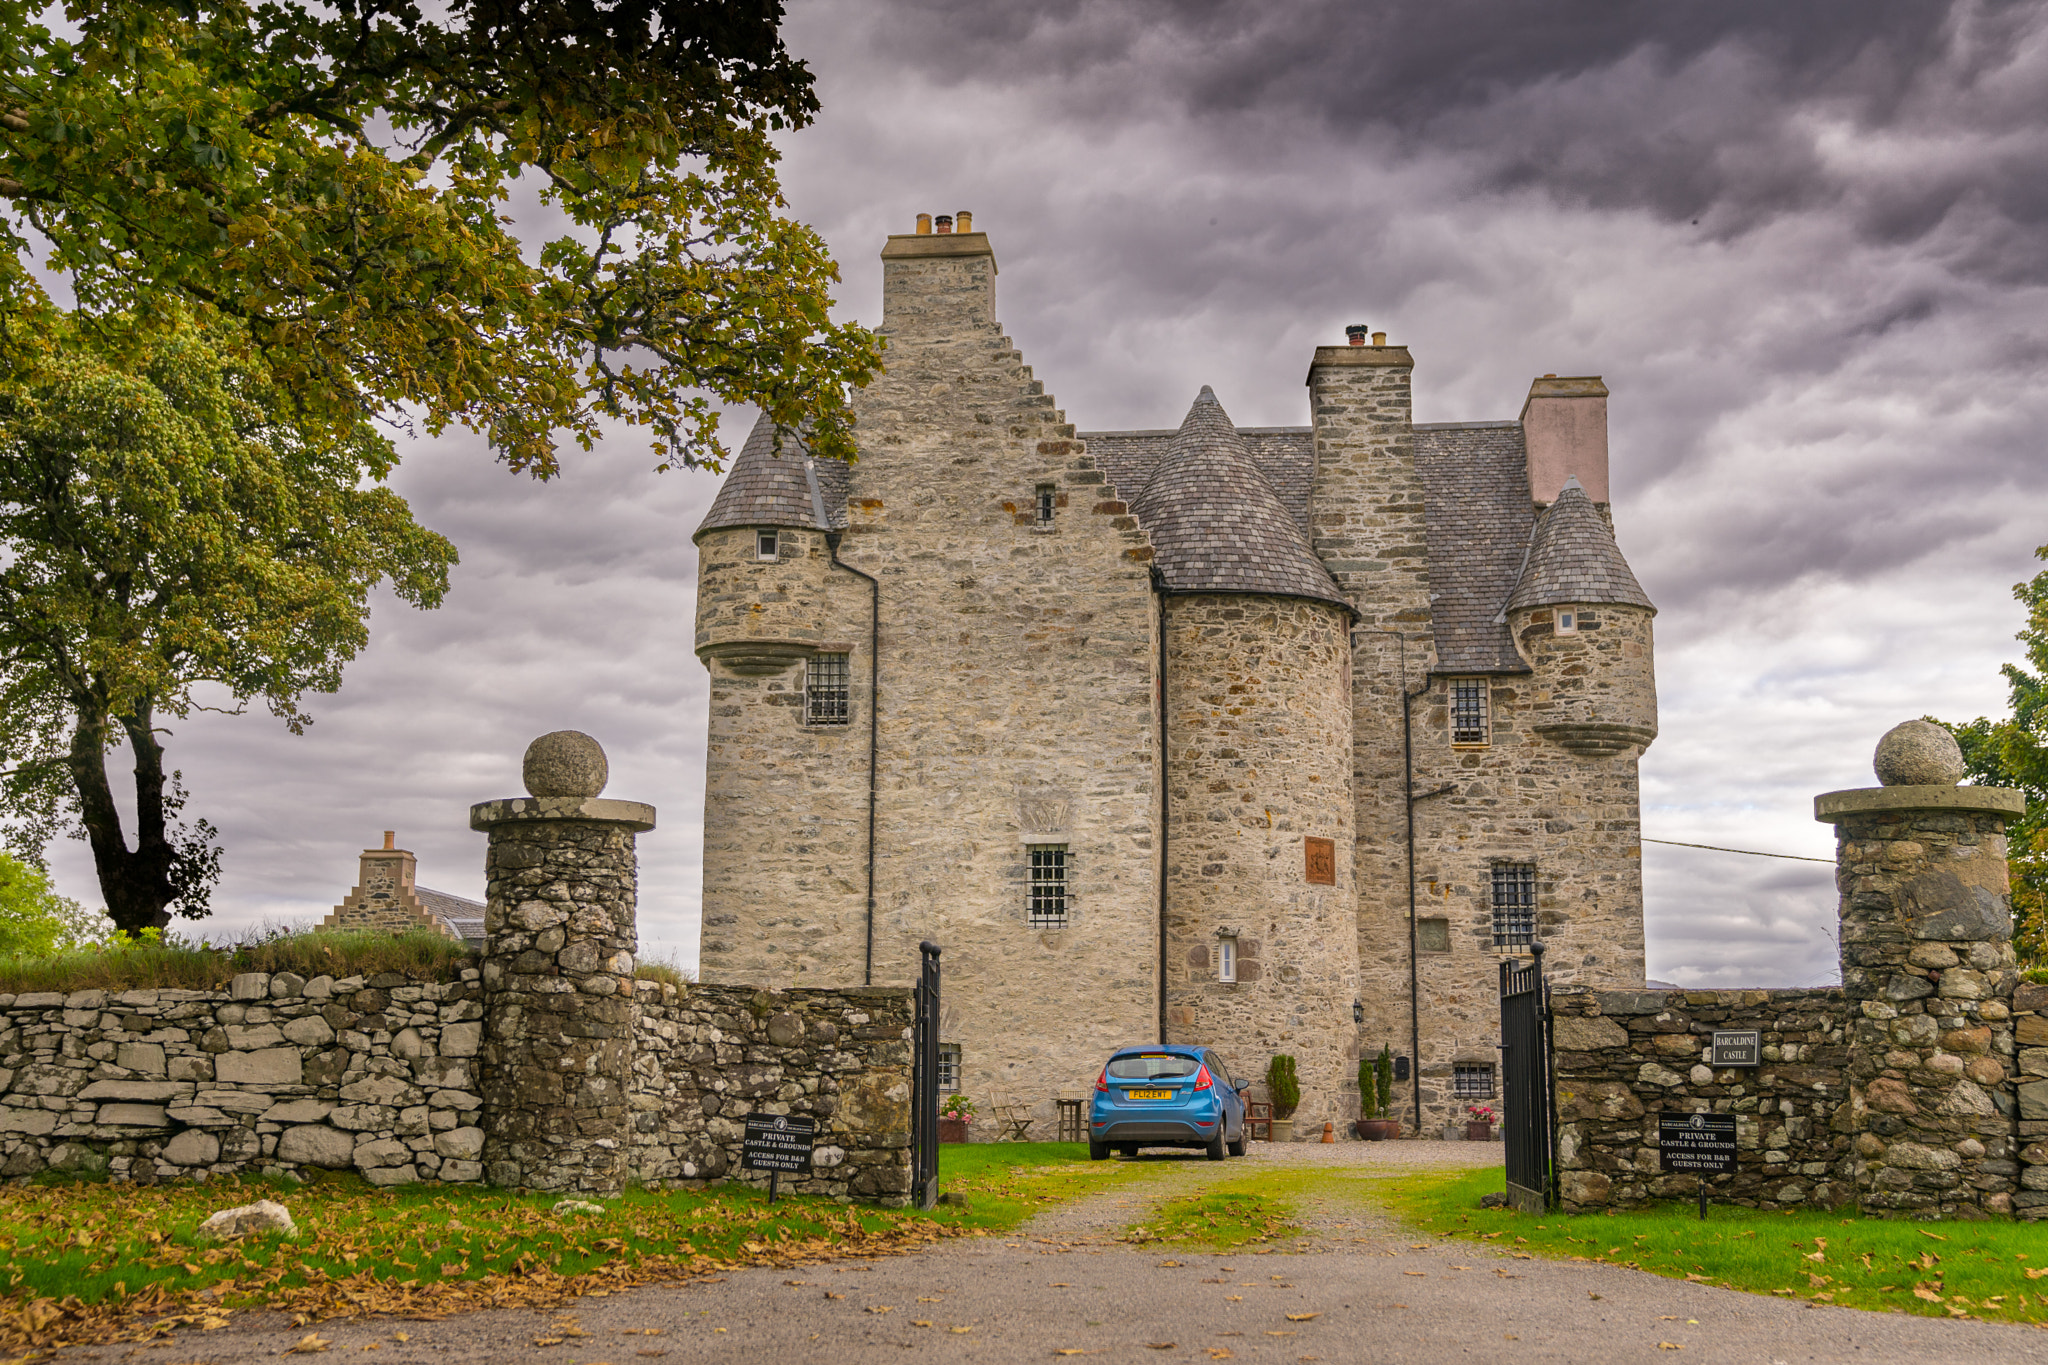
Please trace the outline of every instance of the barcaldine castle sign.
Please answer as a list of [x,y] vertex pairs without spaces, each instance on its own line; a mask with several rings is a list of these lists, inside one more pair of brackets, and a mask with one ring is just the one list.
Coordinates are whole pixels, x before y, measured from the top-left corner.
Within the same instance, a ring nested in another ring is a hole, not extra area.
[[756,426],[700,529],[696,650],[711,672],[701,963],[705,981],[775,985],[910,984],[921,938],[946,946],[945,1072],[949,1085],[1038,1105],[1086,1087],[1113,1046],[1161,1038],[1214,1045],[1248,1077],[1281,1051],[1298,1058],[1303,1136],[1357,1116],[1356,1058],[1386,1045],[1412,1056],[1427,1130],[1496,1092],[1495,963],[1540,935],[1554,976],[1594,986],[1641,986],[1644,967],[1637,758],[1657,734],[1650,603],[1615,544],[1608,510],[1607,390],[1597,378],[1538,378],[1517,420],[1413,424],[1410,351],[1362,328],[1307,358],[1307,426],[1239,429],[1206,386],[1175,429],[1077,433],[996,321],[992,246],[962,223],[889,238],[883,253],[887,372],[858,395],[860,460],[852,466],[809,458],[797,433]]

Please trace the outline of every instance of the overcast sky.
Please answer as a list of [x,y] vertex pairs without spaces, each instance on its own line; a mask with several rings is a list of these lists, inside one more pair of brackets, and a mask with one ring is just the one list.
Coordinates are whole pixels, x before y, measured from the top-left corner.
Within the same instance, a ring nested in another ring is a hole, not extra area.
[[[1243,425],[1303,424],[1309,350],[1363,321],[1413,349],[1417,421],[1514,418],[1532,375],[1602,374],[1611,390],[1612,490],[1621,545],[1656,604],[1662,734],[1641,764],[1647,836],[1831,858],[1831,832],[1810,817],[1815,792],[1870,784],[1870,747],[1897,720],[1998,713],[2021,613],[2009,594],[2048,535],[2042,372],[2048,332],[2048,6],[1880,0],[1682,4],[1624,0],[1204,3],[1200,0],[795,0],[785,33],[819,76],[819,123],[784,139],[786,194],[842,262],[841,314],[879,320],[879,248],[918,213],[970,210],[997,250],[1001,321],[1081,428],[1172,427],[1205,382]],[[641,933],[650,953],[695,962],[706,674],[691,652],[695,527],[718,484],[711,473],[657,473],[636,439],[565,457],[563,478],[544,487],[507,474],[460,437],[412,445],[396,485],[463,553],[447,606],[422,616],[380,597],[371,645],[303,738],[260,716],[183,723],[169,750],[227,848],[217,925],[323,914],[353,883],[357,853],[390,827],[420,856],[422,883],[480,899],[484,837],[466,829],[468,804],[519,792],[518,757],[530,737],[563,726],[595,733],[612,755],[612,795],[655,803],[661,827],[641,839]],[[1829,867],[1648,846],[1650,974],[1700,986],[1807,984],[1835,977]],[[54,849],[62,888],[98,903],[83,845]]]

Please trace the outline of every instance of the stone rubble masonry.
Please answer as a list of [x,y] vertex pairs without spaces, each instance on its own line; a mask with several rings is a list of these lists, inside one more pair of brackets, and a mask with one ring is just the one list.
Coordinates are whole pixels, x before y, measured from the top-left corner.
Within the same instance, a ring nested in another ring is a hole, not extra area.
[[[1614,991],[1567,985],[1552,988],[1555,1083],[1557,1091],[1559,1191],[1567,1213],[1595,1212],[1693,1196],[1696,1177],[1690,1172],[1665,1172],[1659,1161],[1658,1116],[1702,1111],[1736,1115],[1739,1171],[1710,1179],[1711,1199],[1752,1208],[1836,1207],[1855,1198],[1851,1135],[1837,1123],[1849,1094],[1845,1070],[1855,1007],[1842,990]],[[1759,1068],[1710,1069],[1710,1036],[1717,1029],[1758,1029],[1763,1036]]]
[[[485,1138],[479,1068],[485,1012],[481,970],[466,966],[452,981],[416,983],[395,975],[342,978],[244,973],[225,991],[143,990],[0,994],[0,1177],[23,1178],[48,1170],[99,1171],[136,1183],[237,1174],[303,1175],[319,1168],[355,1170],[376,1185],[482,1181]],[[820,1119],[818,1171],[788,1188],[900,1206],[908,1193],[909,991],[777,992],[637,982],[627,1170],[645,1183],[692,1186],[738,1175],[740,1118],[750,1112],[815,1113]]]
[[[1166,598],[1170,824],[1168,860],[1168,1041],[1215,1045],[1243,1079],[1259,1080],[1273,1054],[1294,1055],[1303,1094],[1294,1129],[1319,1138],[1326,1120],[1345,1128],[1357,1116],[1356,1035],[1350,1007],[1358,992],[1353,885],[1348,613],[1329,603],[1263,596],[1201,594]],[[1330,839],[1337,855],[1334,886],[1306,881],[1304,838]],[[1236,982],[1216,979],[1220,935],[1238,938]]]
[[426,929],[454,939],[457,935],[439,916],[429,912],[416,895],[416,856],[410,851],[392,847],[392,836],[387,833],[385,848],[362,851],[358,883],[322,922],[322,928],[372,928],[392,932]]
[[[1887,1211],[1907,1216],[1974,1217],[2013,1212],[2019,1190],[2012,1072],[2016,1059],[2013,1002],[2019,980],[2011,934],[2004,810],[1980,807],[1998,789],[1892,786],[1847,794],[1848,803],[1819,798],[1818,814],[1836,824],[1844,988],[1858,1009],[1848,1067],[1859,1198],[1866,1212]],[[1949,806],[1921,809],[1914,792],[1946,792]],[[1978,810],[1952,804],[1977,798]]]
[[2013,1194],[2014,1215],[2024,1221],[2048,1219],[2048,984],[2022,981],[2013,991],[2013,1039],[2016,1049],[2015,1104],[2018,1190]]
[[628,1177],[634,1026],[636,831],[653,827],[653,809],[631,802],[559,797],[482,803],[472,811],[472,826],[488,830],[486,948],[482,971],[486,1015],[483,1045],[484,1163],[493,1183],[575,1193],[617,1194]]

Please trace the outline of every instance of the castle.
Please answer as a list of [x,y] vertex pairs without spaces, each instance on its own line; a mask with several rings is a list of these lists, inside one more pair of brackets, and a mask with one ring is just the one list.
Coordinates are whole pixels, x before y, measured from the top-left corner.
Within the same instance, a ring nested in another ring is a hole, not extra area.
[[1395,1114],[1428,1132],[1497,1097],[1497,962],[1541,939],[1554,980],[1634,988],[1645,980],[1637,759],[1656,734],[1650,603],[1617,548],[1609,522],[1605,388],[1597,378],[1538,378],[1517,421],[1413,424],[1408,350],[1360,327],[1309,358],[1309,426],[1239,429],[1205,387],[1176,430],[1076,432],[995,320],[993,249],[965,215],[889,238],[883,253],[886,372],[857,396],[859,462],[809,458],[797,432],[756,426],[700,528],[695,649],[710,671],[701,970],[706,982],[788,986],[903,985],[915,980],[920,939],[944,946],[942,1084],[1051,1112],[1054,1095],[1083,1095],[1112,1047],[1157,1039],[1215,1045],[1242,1079],[1258,1079],[1276,1052],[1298,1059],[1301,1137],[1359,1116],[1357,1060],[1387,1046],[1400,1057]]

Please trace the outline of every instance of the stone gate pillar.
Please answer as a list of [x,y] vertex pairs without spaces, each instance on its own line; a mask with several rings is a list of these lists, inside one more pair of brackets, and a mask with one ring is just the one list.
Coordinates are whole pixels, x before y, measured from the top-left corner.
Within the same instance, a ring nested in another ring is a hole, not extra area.
[[471,827],[488,833],[486,943],[482,972],[486,1015],[481,1058],[485,1174],[494,1184],[599,1194],[618,1194],[628,1176],[636,934],[636,834],[655,827],[655,810],[638,802],[598,799],[609,774],[604,752],[593,738],[563,730],[536,739],[526,752],[523,775],[530,797],[481,802],[471,810]]
[[1848,1050],[1849,1099],[1834,1121],[1854,1136],[1856,1186],[1867,1213],[1967,1218],[2010,1212],[2016,1184],[2012,996],[2016,982],[2004,830],[2008,819],[2024,812],[2024,796],[2016,790],[1956,785],[1965,768],[1950,734],[1926,721],[1909,721],[1886,733],[1876,749],[1875,768],[1882,787],[1829,792],[1816,798],[1816,819],[1836,825],[1842,973],[1847,995],[1859,1008]]

